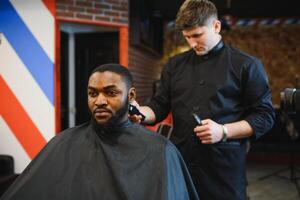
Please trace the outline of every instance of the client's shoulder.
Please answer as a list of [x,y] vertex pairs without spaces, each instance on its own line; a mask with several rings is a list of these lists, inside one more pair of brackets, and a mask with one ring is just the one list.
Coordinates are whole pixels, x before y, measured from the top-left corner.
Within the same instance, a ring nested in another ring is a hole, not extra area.
[[89,122],[87,122],[80,125],[74,127],[68,128],[64,130],[59,133],[54,137],[50,140],[50,142],[55,143],[62,142],[68,140],[73,137],[77,137],[76,136],[81,134],[85,131],[86,131],[89,126]]
[[155,146],[159,145],[164,146],[166,145],[168,141],[165,137],[160,134],[149,129],[139,124],[133,124],[130,128],[132,133],[136,135],[139,139],[139,140],[144,141],[148,144],[146,145],[155,145]]

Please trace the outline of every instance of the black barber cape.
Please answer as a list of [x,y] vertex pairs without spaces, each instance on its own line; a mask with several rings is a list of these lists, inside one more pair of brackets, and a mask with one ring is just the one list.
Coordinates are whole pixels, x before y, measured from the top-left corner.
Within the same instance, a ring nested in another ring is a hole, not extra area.
[[38,155],[29,165],[15,182],[2,197],[1,200],[80,200],[154,200],[175,200],[198,199],[198,198],[186,167],[180,155],[172,144],[163,137],[146,129],[140,125],[127,122],[112,130],[108,131],[103,131],[98,129],[91,123],[87,123],[64,131],[52,139]]

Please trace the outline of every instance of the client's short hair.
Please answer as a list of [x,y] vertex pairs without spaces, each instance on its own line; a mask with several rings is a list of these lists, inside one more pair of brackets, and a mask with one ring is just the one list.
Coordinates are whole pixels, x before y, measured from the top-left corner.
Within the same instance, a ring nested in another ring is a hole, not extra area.
[[125,67],[119,64],[115,63],[107,63],[109,64],[104,64],[97,67],[92,71],[90,75],[91,75],[97,72],[105,72],[107,71],[115,73],[121,76],[125,82],[127,87],[130,88],[133,86],[133,78],[129,70]]

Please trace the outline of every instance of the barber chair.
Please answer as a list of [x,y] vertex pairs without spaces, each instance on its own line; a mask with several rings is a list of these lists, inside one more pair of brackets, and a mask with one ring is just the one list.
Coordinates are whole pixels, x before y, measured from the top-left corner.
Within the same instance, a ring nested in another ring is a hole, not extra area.
[[163,123],[159,124],[159,125],[157,129],[157,133],[158,133],[164,136],[168,139],[170,138],[173,128],[174,127],[170,124],[166,123]]
[[15,174],[14,171],[14,161],[12,156],[6,155],[0,155],[0,198],[4,193],[14,181],[18,176],[18,174]]

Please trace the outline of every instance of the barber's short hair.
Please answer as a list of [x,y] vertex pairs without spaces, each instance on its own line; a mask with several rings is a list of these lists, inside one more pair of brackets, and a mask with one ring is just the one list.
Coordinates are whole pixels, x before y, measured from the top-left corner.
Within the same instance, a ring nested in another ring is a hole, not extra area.
[[217,9],[213,2],[212,2],[208,0],[186,0],[181,6],[177,14],[176,19],[176,27],[178,30],[182,30],[190,28],[199,27],[207,25],[211,19],[217,19],[218,17]]
[[128,88],[131,88],[133,85],[133,78],[129,70],[125,67],[119,64],[113,63],[107,63],[109,64],[104,64],[97,67],[91,72],[90,76],[95,73],[98,72],[105,72],[107,71],[115,73],[121,76],[122,78],[125,82]]

